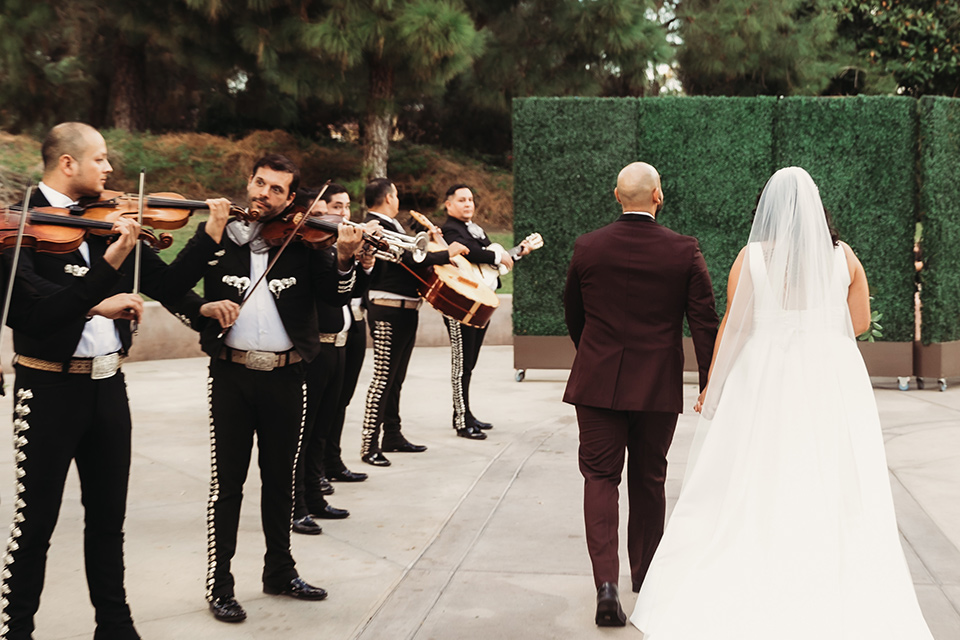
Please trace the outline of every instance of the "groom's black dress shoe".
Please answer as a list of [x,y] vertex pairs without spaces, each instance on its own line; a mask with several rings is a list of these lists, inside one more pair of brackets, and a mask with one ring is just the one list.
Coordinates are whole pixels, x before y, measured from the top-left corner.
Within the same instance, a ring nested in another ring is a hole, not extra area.
[[626,622],[626,618],[621,606],[618,595],[618,589],[616,584],[611,582],[605,582],[599,587],[597,596],[596,626],[625,626]]
[[237,601],[234,596],[223,596],[215,599],[209,603],[209,607],[215,618],[220,621],[227,622],[240,622],[246,619],[246,614],[243,608]]
[[324,589],[312,586],[301,579],[298,576],[282,587],[275,587],[264,584],[263,588],[263,592],[271,595],[283,595],[299,599],[312,600],[322,600],[327,597],[327,593]]

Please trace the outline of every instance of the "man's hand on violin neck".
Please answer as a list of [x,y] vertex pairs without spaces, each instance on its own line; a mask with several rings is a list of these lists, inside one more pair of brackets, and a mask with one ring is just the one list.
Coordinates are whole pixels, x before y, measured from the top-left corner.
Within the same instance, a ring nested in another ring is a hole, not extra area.
[[98,315],[115,320],[119,319],[132,320],[139,323],[142,317],[143,309],[143,300],[139,295],[131,293],[120,293],[105,299],[88,312],[88,316]]
[[135,247],[140,235],[140,226],[135,219],[127,217],[120,217],[114,222],[113,231],[117,233],[118,237],[109,246],[104,255],[104,259],[115,269],[119,270],[123,262],[127,257],[132,249]]
[[338,262],[341,270],[346,270],[353,265],[354,256],[360,248],[363,243],[363,228],[341,223],[338,226],[337,244]]
[[202,305],[199,311],[202,316],[212,318],[218,321],[222,328],[226,328],[234,324],[239,314],[240,306],[236,303],[230,300],[219,300],[221,301],[208,302]]
[[205,227],[206,232],[215,242],[220,243],[221,239],[231,211],[231,202],[223,198],[207,199],[206,203],[210,211],[209,217]]

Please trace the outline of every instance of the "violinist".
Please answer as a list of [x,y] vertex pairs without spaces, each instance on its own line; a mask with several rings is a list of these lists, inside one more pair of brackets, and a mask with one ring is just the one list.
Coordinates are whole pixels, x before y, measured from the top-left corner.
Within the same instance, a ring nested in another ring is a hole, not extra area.
[[205,597],[216,620],[241,623],[247,615],[235,596],[231,562],[235,553],[243,487],[256,433],[261,480],[261,517],[266,546],[262,582],[264,593],[308,600],[323,600],[327,592],[300,579],[290,549],[290,539],[294,467],[304,426],[306,395],[305,368],[321,351],[317,313],[318,302],[339,306],[348,302],[356,277],[354,256],[363,241],[361,229],[339,224],[336,249],[314,249],[299,241],[278,247],[264,241],[270,222],[285,212],[295,198],[300,178],[298,167],[284,155],[269,154],[256,161],[248,182],[249,216],[230,220],[222,242],[224,254],[204,277],[204,299],[191,292],[172,308],[184,316],[199,333],[202,349],[211,357],[208,389],[211,423],[211,478],[208,508],[208,567]]
[[[137,639],[124,588],[123,531],[131,447],[131,421],[121,364],[131,345],[130,320],[140,321],[144,303],[133,291],[134,255],[140,226],[133,220],[120,219],[113,225],[118,238],[109,246],[105,237],[90,235],[76,251],[59,255],[22,248],[7,322],[13,330],[16,372],[14,422],[17,489],[15,512],[2,575],[2,637],[12,640],[30,638],[44,582],[47,548],[58,517],[67,471],[75,459],[85,511],[84,556],[91,601],[96,611],[96,638]],[[87,124],[68,122],[53,127],[42,144],[43,178],[29,205],[66,207],[83,198],[98,198],[112,169],[103,136]],[[177,300],[200,278],[215,255],[227,217],[229,202],[210,200],[211,217],[203,237],[168,266],[150,249],[142,251],[142,291],[159,300]],[[10,273],[14,250],[3,252],[6,269]]]
[[[322,531],[315,519],[342,519],[350,516],[348,510],[335,508],[327,502],[324,493],[333,493],[333,488],[325,479],[326,460],[332,457],[333,461],[329,471],[337,474],[338,479],[349,478],[348,482],[366,480],[366,474],[353,473],[345,467],[340,456],[340,439],[343,422],[336,419],[347,364],[348,343],[354,324],[350,303],[336,306],[320,301],[317,306],[320,346],[320,354],[308,365],[307,376],[308,409],[300,453],[297,464],[295,502],[292,527],[294,532],[314,536]],[[316,206],[310,213],[337,215],[349,220],[349,197],[344,186],[331,183],[317,200],[317,191],[304,189],[297,197],[297,202],[305,209],[316,201]],[[360,267],[350,297],[355,298],[363,296],[376,258],[364,247],[356,254]],[[365,350],[365,335],[360,334],[361,348]]]
[[[408,269],[415,265],[406,253],[402,264],[379,261],[375,267],[368,295],[370,330],[374,340],[375,364],[374,373],[368,390],[362,435],[361,460],[375,466],[387,466],[391,464],[382,452],[424,452],[428,447],[409,442],[402,433],[399,411],[400,395],[410,357],[415,343],[421,302],[416,276]],[[378,178],[367,184],[365,191],[365,199],[368,209],[367,222],[378,222],[384,229],[406,234],[405,230],[396,219],[399,212],[399,198],[396,186],[387,178]],[[468,252],[464,245],[454,241],[447,250],[429,252],[421,266],[449,263],[451,257]],[[383,431],[382,443],[379,442],[381,427]]]

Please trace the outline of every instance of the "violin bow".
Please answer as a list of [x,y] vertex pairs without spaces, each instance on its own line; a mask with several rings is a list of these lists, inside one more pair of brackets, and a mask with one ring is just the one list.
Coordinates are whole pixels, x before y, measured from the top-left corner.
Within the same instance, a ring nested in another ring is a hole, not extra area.
[[[24,199],[19,227],[14,250],[14,254],[11,271],[8,280],[4,304],[0,321],[0,344],[2,344],[2,328],[6,326],[11,302],[15,278],[18,268],[21,247],[27,219],[29,212],[29,204],[32,193],[32,186],[28,186]],[[2,367],[0,367],[0,396],[5,396],[4,380],[3,376]]]
[[[136,295],[140,292],[141,261],[142,249],[142,243],[138,240],[135,247],[135,257],[133,283],[133,288],[132,293]],[[144,198],[145,172],[145,168],[142,168],[140,173],[138,199],[138,212],[137,221],[140,226],[143,222]],[[133,336],[137,335],[139,327],[139,323],[135,318],[131,324],[131,331]]]
[[[275,265],[281,255],[303,226],[309,216],[309,212],[319,201],[329,186],[331,181],[327,180],[316,197],[290,234],[285,240],[275,255],[270,261],[267,267],[252,287],[248,290],[247,294],[240,303],[238,310],[238,317],[247,301],[251,299],[253,293],[256,289],[265,279]],[[222,329],[217,338],[218,340],[223,338],[229,331],[233,325],[231,325]]]

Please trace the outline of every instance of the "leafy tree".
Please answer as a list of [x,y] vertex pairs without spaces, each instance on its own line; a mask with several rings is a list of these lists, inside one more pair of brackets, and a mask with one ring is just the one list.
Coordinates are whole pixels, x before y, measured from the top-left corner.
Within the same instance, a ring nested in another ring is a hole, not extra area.
[[892,75],[903,92],[915,96],[927,94],[960,96],[960,4],[954,0],[874,0],[870,1],[844,0],[839,11],[843,21],[840,30],[843,37],[853,42],[864,60],[867,71],[879,76]]
[[683,0],[677,4],[678,35],[682,41],[677,55],[681,81],[686,93],[701,95],[772,95],[817,94],[826,89],[833,78],[855,63],[854,47],[848,42],[837,37],[839,18],[835,0]]

